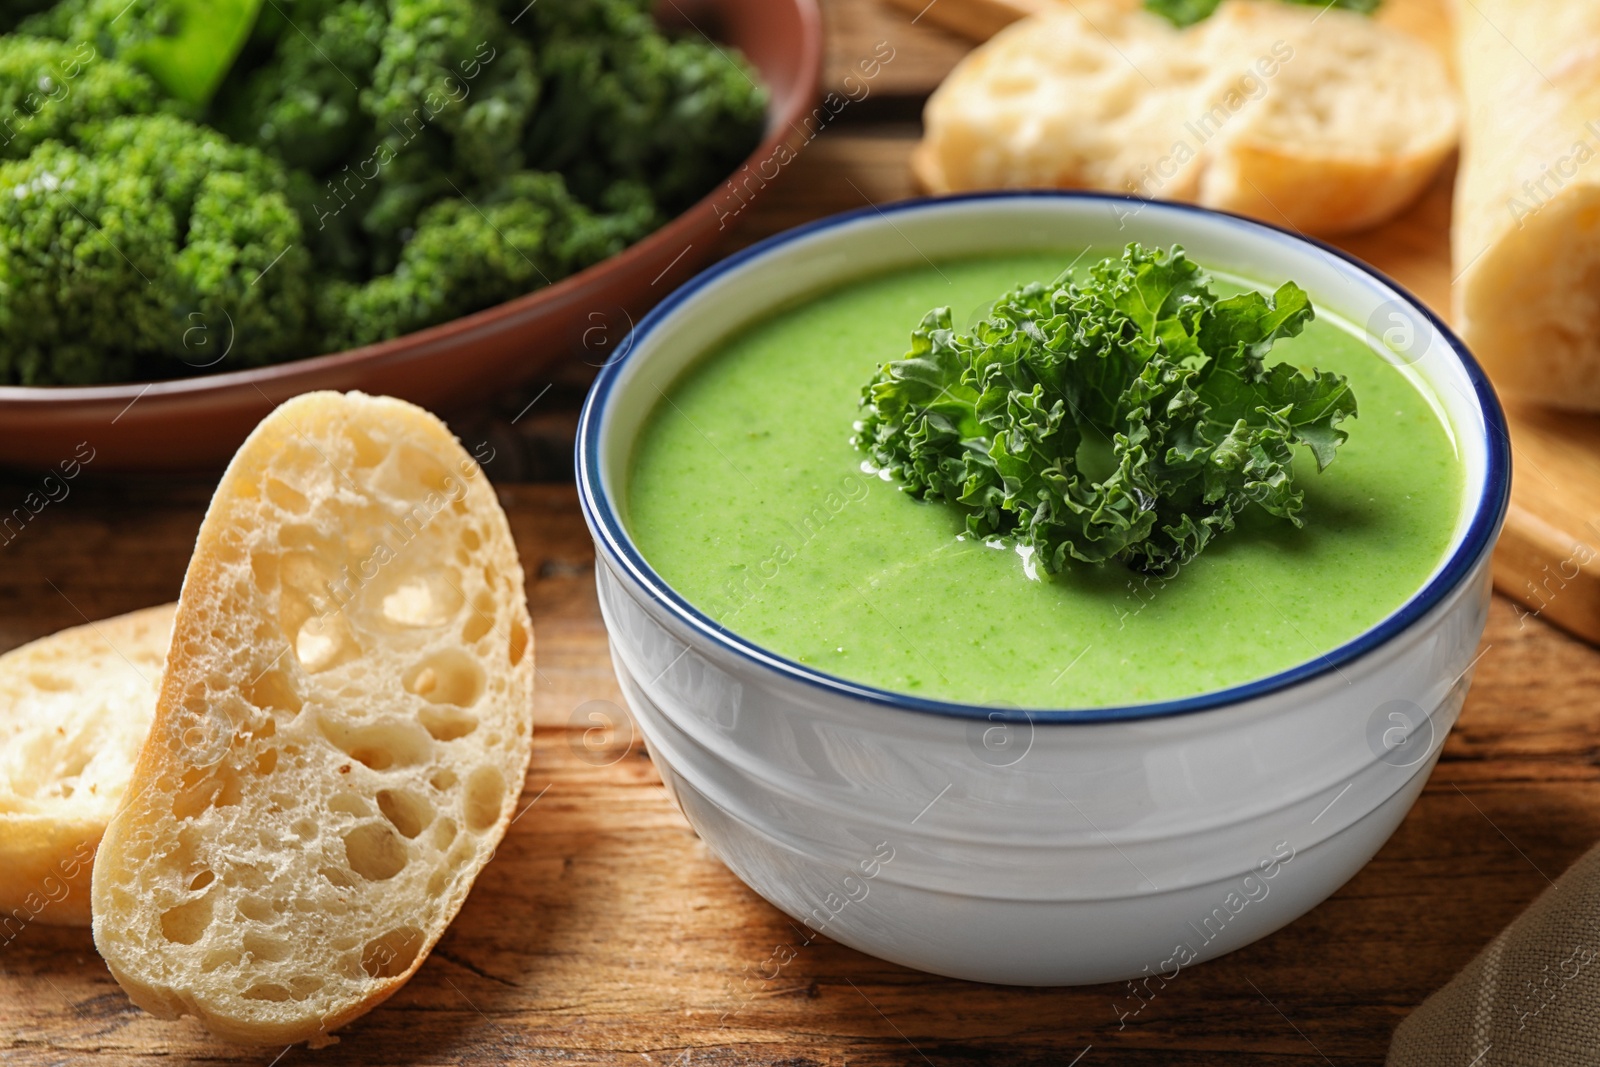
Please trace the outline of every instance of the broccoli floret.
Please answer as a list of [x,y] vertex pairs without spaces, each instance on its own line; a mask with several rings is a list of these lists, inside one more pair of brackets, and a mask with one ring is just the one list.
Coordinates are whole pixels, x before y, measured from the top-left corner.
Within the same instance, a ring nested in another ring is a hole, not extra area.
[[335,166],[356,145],[370,139],[371,119],[360,110],[360,87],[370,83],[388,21],[384,7],[362,0],[349,0],[333,4],[319,0],[290,7],[291,26],[277,37],[266,63],[234,72],[220,94],[215,124],[236,140],[263,149],[293,167],[320,174]]
[[150,113],[163,107],[162,95],[153,81],[139,70],[118,61],[97,56],[92,47],[14,33],[0,38],[0,158],[23,158],[45,139],[70,140],[75,129],[83,124],[124,115]]
[[450,137],[454,168],[471,181],[493,183],[522,168],[521,137],[540,94],[531,48],[510,34],[491,4],[475,0],[390,0],[388,25],[370,88],[362,94],[363,105],[373,115],[379,136],[398,153],[407,151],[426,127]]
[[[186,242],[173,264],[188,323],[205,323],[216,341],[209,355],[222,359],[224,339],[231,340],[232,365],[253,366],[310,353],[307,334],[312,306],[311,265],[299,216],[283,194],[263,195],[261,185],[239,171],[209,174],[195,196]],[[210,362],[191,334],[182,359],[191,365]]]
[[188,105],[197,114],[207,104],[250,35],[261,0],[64,0],[54,7],[21,22],[23,32],[91,45],[100,55],[121,59],[145,71],[170,95]]
[[176,225],[169,211],[161,210],[150,176],[120,173],[57,142],[48,142],[23,161],[0,163],[0,334],[7,342],[0,349],[0,380],[8,384],[83,384],[125,378],[131,373],[134,353],[124,344],[130,336],[157,336],[168,330],[175,318],[168,293],[152,284],[176,241]]
[[[563,172],[575,189],[603,187],[602,177],[628,177],[646,182],[665,211],[676,214],[706,192],[759,143],[767,96],[742,58],[702,41],[666,39],[641,14],[625,3],[589,6],[595,17],[608,19],[611,32],[600,34],[553,28],[539,39],[538,60],[546,80],[544,103],[527,130],[525,145],[528,160]],[[552,26],[561,27],[561,21],[546,15]]]
[[[0,339],[0,382],[81,382],[188,373],[227,349],[231,368],[386,339],[524,294],[623,250],[715,185],[759,140],[766,99],[743,60],[696,38],[674,41],[657,30],[647,0],[275,0],[171,0],[60,0],[0,0],[0,26],[20,23],[24,33],[0,40]],[[184,121],[204,114],[216,130]]]
[[734,170],[761,143],[768,95],[744,60],[708,42],[689,40],[672,42],[664,54],[668,101],[652,129],[653,141],[641,155],[641,167],[653,174],[652,186],[658,198],[675,212],[688,207]]
[[25,33],[91,44],[101,56],[113,56],[132,50],[157,38],[173,34],[182,16],[179,4],[172,0],[62,0],[52,7],[22,21],[19,28]]
[[383,340],[497,304],[550,283],[620,251],[658,224],[647,194],[639,187],[621,183],[607,193],[608,214],[595,214],[571,196],[559,175],[524,171],[511,177],[493,195],[476,202],[458,197],[439,201],[424,211],[393,272],[361,285],[340,282],[322,291],[320,321],[330,334],[329,347],[352,347]]
[[301,224],[286,195],[289,180],[280,166],[260,153],[231,143],[214,132],[171,115],[124,117],[82,130],[81,149],[46,141],[25,159],[0,164],[0,334],[8,341],[0,357],[0,380],[24,384],[78,384],[124,378],[136,371],[166,378],[211,363],[221,351],[229,351],[228,366],[251,365],[304,353],[311,298],[310,269]]

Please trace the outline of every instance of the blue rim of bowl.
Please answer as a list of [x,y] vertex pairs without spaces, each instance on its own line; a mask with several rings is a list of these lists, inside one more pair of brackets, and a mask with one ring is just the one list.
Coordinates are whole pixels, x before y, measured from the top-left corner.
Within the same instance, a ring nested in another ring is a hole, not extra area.
[[[1260,698],[1335,671],[1388,642],[1430,612],[1470,574],[1493,543],[1509,504],[1511,459],[1508,432],[1500,402],[1479,364],[1449,327],[1409,291],[1379,271],[1325,242],[1247,217],[1194,205],[1083,191],[1017,190],[916,198],[829,216],[771,236],[703,270],[668,296],[636,326],[621,346],[624,353],[601,369],[583,407],[577,432],[575,461],[580,504],[598,544],[680,620],[723,649],[789,678],[827,692],[890,708],[968,720],[1058,724],[1122,722],[1196,713]],[[1374,626],[1320,657],[1258,680],[1179,699],[1138,704],[1074,709],[1027,709],[926,699],[851,681],[789,660],[732,632],[690,604],[644,561],[603,492],[599,460],[602,414],[621,371],[647,337],[698,292],[721,277],[792,242],[863,220],[977,201],[1032,200],[1137,204],[1141,210],[1171,211],[1225,219],[1280,240],[1316,248],[1390,290],[1436,328],[1468,376],[1485,426],[1487,459],[1483,491],[1461,543],[1434,577],[1416,594]]]

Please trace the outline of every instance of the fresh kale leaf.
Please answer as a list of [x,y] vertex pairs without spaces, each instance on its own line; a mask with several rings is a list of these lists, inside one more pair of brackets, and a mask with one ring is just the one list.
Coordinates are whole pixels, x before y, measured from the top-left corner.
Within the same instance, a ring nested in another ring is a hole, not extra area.
[[[1220,6],[1222,0],[1144,0],[1145,8],[1164,17],[1177,26],[1184,27],[1206,19]],[[1320,7],[1337,7],[1365,14],[1372,14],[1378,7],[1382,0],[1285,0],[1289,2]]]
[[1299,527],[1304,494],[1293,484],[1292,448],[1304,444],[1324,470],[1347,435],[1336,425],[1358,411],[1345,377],[1263,362],[1274,341],[1299,334],[1315,313],[1305,292],[1289,281],[1269,299],[1254,291],[1219,299],[1211,291],[1209,277],[1176,246],[1169,253],[1131,244],[1120,259],[1100,262],[1081,285],[1064,274],[1054,282],[1026,284],[1003,297],[969,335],[955,331],[949,307],[926,315],[905,358],[886,364],[864,391],[855,444],[917,497],[960,506],[975,537],[1010,536],[1052,574],[1073,558],[1092,563],[1116,560],[1145,573],[1171,576],[1252,504]]

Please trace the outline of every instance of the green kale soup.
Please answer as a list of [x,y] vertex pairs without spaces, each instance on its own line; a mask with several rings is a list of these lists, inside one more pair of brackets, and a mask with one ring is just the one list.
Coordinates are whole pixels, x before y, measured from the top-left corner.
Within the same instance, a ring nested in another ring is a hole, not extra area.
[[660,402],[636,441],[624,519],[645,560],[681,595],[730,631],[810,668],[876,687],[934,699],[1043,708],[1114,706],[1186,697],[1248,682],[1318,658],[1377,623],[1416,593],[1442,560],[1462,511],[1463,475],[1451,433],[1418,381],[1326,313],[1270,349],[1265,362],[1344,375],[1361,406],[1333,463],[1321,472],[1309,451],[1298,448],[1291,464],[1295,487],[1305,494],[1298,527],[1253,505],[1240,511],[1236,525],[1167,577],[1141,572],[1122,563],[1069,560],[1052,575],[1011,537],[975,535],[959,507],[916,499],[865,459],[853,439],[864,383],[906,352],[911,331],[936,305],[953,308],[955,329],[980,320],[998,295],[1028,281],[1056,278],[1066,263],[1100,258],[1073,252],[952,261],[850,283],[746,329],[690,369]]

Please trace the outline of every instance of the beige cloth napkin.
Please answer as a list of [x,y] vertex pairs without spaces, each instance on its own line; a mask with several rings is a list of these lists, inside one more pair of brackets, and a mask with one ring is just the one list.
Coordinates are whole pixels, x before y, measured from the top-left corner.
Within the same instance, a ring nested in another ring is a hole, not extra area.
[[1461,972],[1411,1014],[1396,1031],[1387,1060],[1388,1067],[1562,1067],[1569,1065],[1600,1065],[1600,847],[1584,855]]

